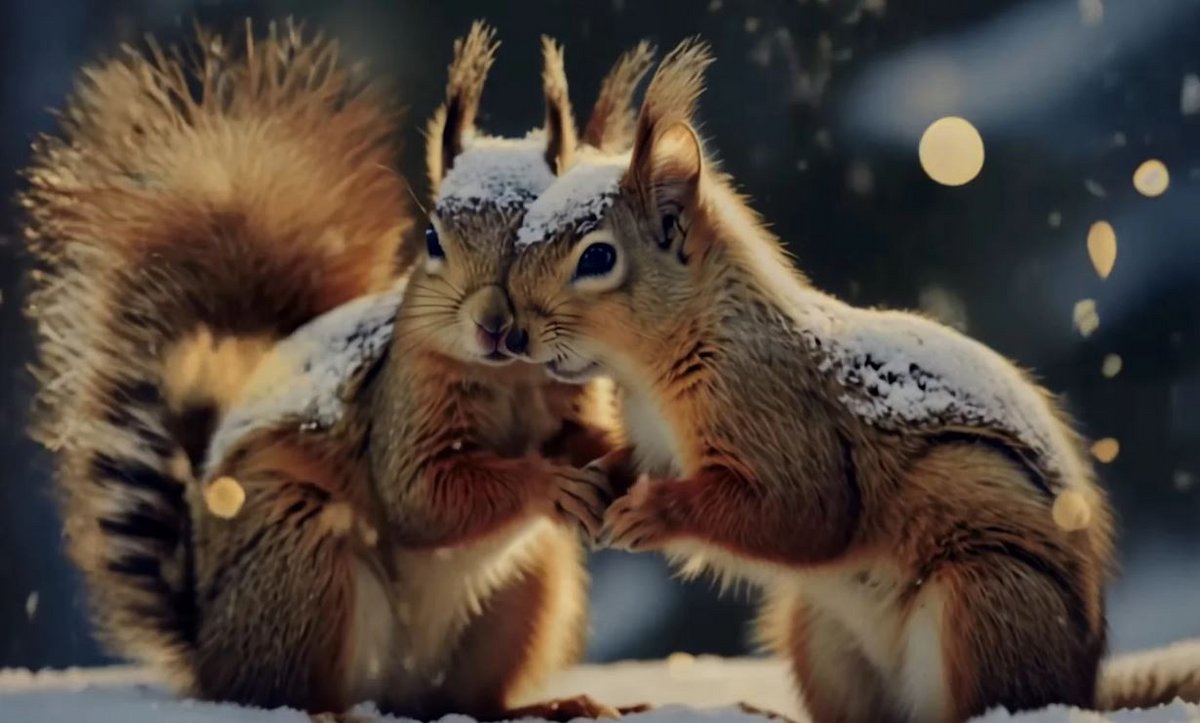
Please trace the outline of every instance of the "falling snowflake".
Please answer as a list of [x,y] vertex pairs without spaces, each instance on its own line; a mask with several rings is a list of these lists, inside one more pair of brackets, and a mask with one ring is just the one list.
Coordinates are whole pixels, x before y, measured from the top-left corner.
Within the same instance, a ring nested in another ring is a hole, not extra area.
[[1102,375],[1106,378],[1113,378],[1119,374],[1123,367],[1123,361],[1120,355],[1114,353],[1106,355],[1102,363],[1101,369]]
[[1079,9],[1082,21],[1085,26],[1092,27],[1099,25],[1103,21],[1104,15],[1104,6],[1102,0],[1079,0]]
[[1076,302],[1073,312],[1073,318],[1075,326],[1081,335],[1086,338],[1098,329],[1100,322],[1095,300],[1091,299],[1084,299]]
[[1181,113],[1186,116],[1192,115],[1200,113],[1200,77],[1195,74],[1189,74],[1184,76],[1181,87],[1180,102]]

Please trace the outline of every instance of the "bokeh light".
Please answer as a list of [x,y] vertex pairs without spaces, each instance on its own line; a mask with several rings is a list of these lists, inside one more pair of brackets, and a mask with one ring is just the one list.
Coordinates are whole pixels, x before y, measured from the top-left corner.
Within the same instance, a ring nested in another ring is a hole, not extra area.
[[939,119],[930,125],[923,134],[919,144],[919,159],[924,170],[934,181],[947,186],[960,186],[970,182],[981,172],[984,161],[984,147],[982,137],[972,124],[964,118],[952,116]]

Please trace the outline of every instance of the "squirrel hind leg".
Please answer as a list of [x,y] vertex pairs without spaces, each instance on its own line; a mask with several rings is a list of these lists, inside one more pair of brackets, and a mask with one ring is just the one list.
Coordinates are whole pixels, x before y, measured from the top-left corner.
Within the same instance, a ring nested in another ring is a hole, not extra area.
[[853,635],[838,620],[796,599],[790,606],[787,614],[790,619],[783,625],[772,625],[774,631],[767,643],[778,649],[790,660],[803,703],[813,721],[840,721],[848,723],[900,722],[902,718],[895,715],[887,699],[883,681],[879,673],[865,657]]
[[366,615],[359,609],[372,601],[369,566],[362,561],[363,543],[356,538],[349,504],[312,483],[266,475],[245,477],[233,484],[244,489],[244,501],[227,511],[215,506],[197,511],[196,558],[198,625],[195,647],[195,695],[202,698],[265,707],[285,706],[316,712],[343,711],[358,701],[371,674],[369,651],[355,646]]
[[[904,693],[917,710],[925,708],[931,676],[929,662],[940,658],[945,705],[941,720],[963,720],[999,706],[1015,712],[1059,704],[1091,708],[1095,695],[1097,675],[1104,640],[1079,627],[1074,609],[1079,605],[1053,580],[1010,556],[997,554],[947,565],[932,576],[917,599],[906,635],[906,651],[926,651],[905,661],[902,677],[907,683]],[[940,637],[940,651],[931,646]]]
[[[428,720],[450,713],[465,713],[481,721],[514,719],[522,713],[552,718],[554,709],[571,718],[584,714],[585,698],[571,699],[556,707],[553,702],[517,709],[511,706],[541,684],[548,675],[574,662],[581,652],[586,618],[587,577],[582,562],[581,546],[574,532],[555,526],[539,532],[539,538],[531,543],[532,558],[511,579],[482,602],[482,613],[471,621],[458,643],[435,701],[419,713]],[[411,714],[412,710],[396,701],[380,708]],[[605,706],[596,706],[597,715],[605,712]]]

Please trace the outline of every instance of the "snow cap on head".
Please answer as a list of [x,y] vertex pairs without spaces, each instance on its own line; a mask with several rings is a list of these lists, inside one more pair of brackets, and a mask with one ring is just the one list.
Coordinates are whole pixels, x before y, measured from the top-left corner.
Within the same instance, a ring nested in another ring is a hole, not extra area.
[[454,161],[453,166],[442,182],[435,203],[437,213],[447,215],[466,212],[477,212],[488,208],[504,211],[516,211],[522,209],[550,186],[555,178],[545,160],[545,134],[541,129],[530,132],[525,138],[517,139],[483,137],[474,139]]
[[550,239],[567,229],[577,234],[584,234],[596,227],[619,193],[620,183],[629,163],[629,153],[608,155],[597,154],[580,162],[551,184],[529,207],[517,234],[516,247],[521,248]]
[[577,144],[577,137],[568,92],[562,47],[543,35],[543,86],[546,108],[544,127],[517,139],[490,137],[479,132],[475,125],[483,84],[492,64],[497,46],[492,28],[476,22],[468,37],[455,42],[455,56],[450,68],[446,101],[431,121],[427,130],[429,149],[427,158],[436,211],[444,215],[487,210],[520,211],[551,184],[556,170],[563,170],[571,163]]

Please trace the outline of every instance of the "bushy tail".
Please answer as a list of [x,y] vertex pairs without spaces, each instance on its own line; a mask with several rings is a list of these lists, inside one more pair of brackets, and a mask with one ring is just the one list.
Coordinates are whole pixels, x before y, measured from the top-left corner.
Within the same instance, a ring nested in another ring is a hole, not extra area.
[[38,353],[34,435],[57,454],[69,552],[86,576],[101,636],[118,651],[178,673],[185,686],[196,619],[191,582],[188,488],[215,424],[261,356],[275,340],[328,309],[389,284],[413,256],[401,242],[410,222],[405,185],[395,173],[395,113],[339,63],[336,43],[306,37],[290,23],[255,40],[250,27],[232,43],[202,31],[187,49],[166,51],[153,44],[85,70],[61,119],[60,134],[37,141],[22,202],[27,212],[26,238],[36,264],[28,310],[37,327]]
[[1106,662],[1101,672],[1097,693],[1097,710],[1112,711],[1134,708],[1145,708],[1169,703],[1178,698],[1190,703],[1200,703],[1200,640],[1190,640],[1165,647],[1117,657]]

